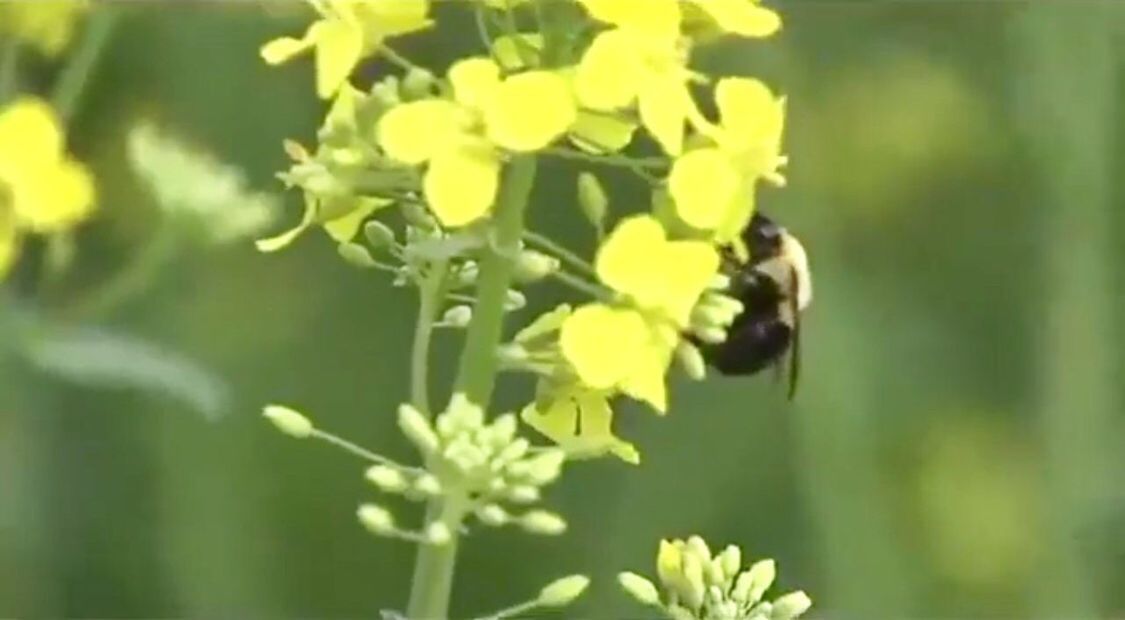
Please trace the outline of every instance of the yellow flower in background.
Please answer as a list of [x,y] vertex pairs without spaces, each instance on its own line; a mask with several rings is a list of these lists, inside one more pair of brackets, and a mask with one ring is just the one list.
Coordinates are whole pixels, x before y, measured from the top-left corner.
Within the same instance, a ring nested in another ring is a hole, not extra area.
[[777,13],[760,5],[760,0],[578,0],[579,4],[583,5],[592,18],[607,23],[646,31],[663,35],[679,33],[683,22],[705,20],[722,32],[743,36],[757,38],[770,36],[780,29],[781,21]]
[[725,244],[735,238],[744,227],[753,211],[753,187],[759,178],[782,186],[785,181],[779,170],[787,161],[780,151],[785,113],[785,98],[775,96],[761,81],[747,78],[727,78],[719,81],[716,90],[716,101],[720,116],[719,125],[708,123],[696,127],[713,145],[688,151],[675,161],[669,175],[668,186],[678,215],[684,222],[697,229],[714,232],[715,240]]
[[54,234],[68,230],[89,216],[93,210],[95,194],[93,180],[86,168],[65,154],[62,128],[54,113],[46,103],[38,99],[26,98],[17,100],[0,110],[0,272],[4,272],[14,258],[21,233]]
[[11,36],[33,47],[45,55],[51,57],[58,56],[67,46],[72,38],[77,23],[90,8],[89,0],[34,0],[32,1],[0,2],[0,34]]
[[503,157],[501,149],[514,152],[529,152],[541,149],[565,133],[575,120],[576,108],[566,78],[549,71],[527,71],[502,79],[500,66],[489,58],[476,57],[460,60],[449,69],[448,77],[453,93],[453,100],[432,98],[401,104],[388,111],[378,122],[377,137],[380,146],[390,158],[407,165],[428,165],[423,180],[423,192],[432,210],[443,225],[453,227],[466,225],[486,215],[495,199]]
[[705,21],[721,32],[747,37],[758,38],[767,37],[777,32],[781,26],[780,16],[775,12],[760,5],[759,0],[685,0],[685,21]]
[[612,420],[613,412],[608,401],[609,393],[585,389],[578,386],[571,386],[548,396],[545,404],[532,403],[523,409],[520,416],[524,422],[554,442],[565,451],[570,458],[591,458],[610,453],[625,461],[634,464],[640,463],[640,456],[633,444],[620,439],[612,431]]
[[331,98],[345,82],[362,58],[373,53],[389,38],[406,34],[430,27],[433,21],[428,16],[430,0],[308,0],[320,16],[307,30],[301,38],[283,37],[267,42],[261,49],[262,58],[270,65],[281,64],[310,49],[315,52],[317,94],[323,99]]
[[648,403],[662,413],[668,408],[664,377],[679,339],[679,331],[688,325],[692,309],[717,272],[719,265],[718,253],[710,243],[699,241],[669,241],[661,224],[649,215],[629,217],[617,226],[598,251],[595,267],[599,279],[622,295],[629,305],[618,307],[597,303],[580,307],[563,322],[560,332],[560,351],[583,384],[595,390],[617,390]]

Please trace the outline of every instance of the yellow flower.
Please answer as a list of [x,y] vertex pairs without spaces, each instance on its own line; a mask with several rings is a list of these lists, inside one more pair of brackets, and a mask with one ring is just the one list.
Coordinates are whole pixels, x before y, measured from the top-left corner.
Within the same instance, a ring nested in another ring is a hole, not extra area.
[[780,152],[785,112],[785,98],[775,97],[765,85],[757,80],[745,78],[727,78],[719,81],[716,90],[716,102],[721,117],[718,125],[707,123],[697,128],[713,144],[684,153],[674,163],[668,179],[668,187],[679,217],[686,223],[701,230],[712,231],[720,243],[730,242],[742,230],[753,211],[753,187],[759,178],[782,186],[785,181],[779,170],[787,160]]
[[283,37],[267,42],[261,49],[261,55],[268,64],[275,65],[280,64],[310,49],[315,50],[317,93],[323,99],[330,98],[345,82],[362,58],[377,51],[386,39],[428,28],[433,22],[428,18],[429,0],[308,0],[320,16],[307,30],[302,38]]
[[14,37],[32,46],[45,55],[52,57],[59,55],[66,47],[71,39],[77,22],[89,10],[89,0],[39,0],[32,1],[0,2],[0,33]]
[[454,227],[466,225],[486,215],[495,198],[502,161],[502,149],[515,152],[528,152],[541,149],[566,132],[575,121],[576,109],[567,81],[556,73],[545,71],[528,71],[501,79],[499,66],[489,58],[476,57],[458,61],[449,69],[448,78],[452,86],[453,99],[425,99],[398,105],[381,117],[377,129],[378,143],[390,158],[407,165],[428,165],[423,181],[423,192],[435,215],[446,226]]
[[764,37],[774,34],[781,26],[780,18],[774,11],[760,6],[760,0],[578,0],[594,19],[611,24],[649,31],[657,34],[678,33],[684,21],[706,21],[722,32],[749,37]]
[[632,464],[638,464],[641,457],[633,445],[616,437],[611,430],[613,412],[606,393],[572,386],[556,394],[549,395],[545,405],[530,404],[520,413],[524,422],[553,441],[572,458],[590,458],[610,453]]
[[89,216],[93,209],[95,196],[93,180],[86,168],[65,154],[62,129],[54,113],[46,103],[38,99],[24,98],[15,101],[0,111],[0,273],[12,261],[21,233],[54,234],[71,228]]
[[619,224],[599,250],[595,263],[598,278],[622,295],[629,305],[620,308],[603,304],[589,304],[578,309],[565,320],[560,331],[560,351],[583,384],[596,390],[617,390],[650,404],[659,412],[667,411],[667,399],[664,377],[679,339],[679,331],[688,325],[691,310],[718,270],[720,257],[710,243],[699,241],[668,241],[662,226],[650,215],[630,217]]
[[723,32],[748,37],[758,38],[770,36],[781,28],[781,20],[777,13],[761,6],[758,0],[687,0],[685,7],[685,21],[709,22],[709,25]]

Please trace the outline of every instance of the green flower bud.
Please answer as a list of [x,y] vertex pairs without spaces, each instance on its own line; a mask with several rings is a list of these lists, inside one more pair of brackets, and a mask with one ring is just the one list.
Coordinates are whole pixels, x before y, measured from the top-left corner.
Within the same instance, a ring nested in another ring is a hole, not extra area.
[[677,357],[689,378],[696,380],[703,380],[706,376],[706,363],[700,350],[693,344],[685,340],[681,340],[675,351]]
[[693,330],[697,337],[704,342],[711,344],[716,344],[724,342],[727,337],[727,333],[725,329],[714,327],[705,327],[701,328],[697,328]]
[[438,226],[436,221],[427,209],[421,204],[411,201],[405,201],[400,203],[400,210],[408,224],[424,231],[432,231],[437,230]]
[[753,604],[760,600],[764,593],[769,589],[776,577],[776,565],[772,558],[756,562],[747,570],[738,576],[732,595],[739,602],[745,604]]
[[697,609],[701,606],[706,591],[703,576],[703,567],[699,558],[694,552],[684,552],[683,557],[683,570],[677,585],[677,589],[684,603],[691,609]]
[[452,535],[448,526],[444,523],[440,521],[436,521],[429,524],[426,528],[424,535],[426,542],[432,545],[438,546],[442,546],[448,543],[452,539]]
[[577,190],[579,206],[586,217],[600,233],[604,229],[604,223],[608,209],[608,198],[603,186],[595,175],[589,172],[583,172],[578,175],[577,184]]
[[404,404],[399,407],[398,414],[398,424],[400,429],[409,440],[425,455],[432,454],[438,450],[440,443],[438,437],[430,423],[424,415],[411,405]]
[[526,465],[526,478],[532,485],[541,486],[553,481],[558,478],[565,459],[565,454],[562,450],[552,449],[545,451],[540,454],[525,461]]
[[278,405],[268,405],[263,410],[263,415],[269,420],[283,433],[296,438],[305,438],[311,435],[314,429],[313,425],[304,415],[290,408]]
[[536,534],[549,535],[560,535],[566,531],[567,525],[564,519],[560,516],[554,513],[542,510],[532,510],[519,517],[518,524],[529,532]]
[[455,426],[461,429],[476,429],[483,425],[484,414],[481,407],[471,402],[463,392],[456,392],[452,397],[444,415],[448,417],[455,422]]
[[583,594],[588,587],[590,582],[589,578],[583,575],[571,575],[557,580],[544,587],[540,592],[537,600],[540,605],[547,607],[562,607],[568,605]]
[[790,620],[798,617],[806,612],[812,606],[812,602],[805,592],[801,591],[796,591],[785,595],[775,600],[773,604],[773,608],[770,614],[770,620]]
[[452,464],[464,473],[468,473],[484,465],[487,460],[487,455],[480,447],[473,444],[465,435],[458,437],[446,447],[442,454],[443,458]]
[[501,469],[517,459],[522,458],[527,452],[530,446],[529,442],[525,439],[521,437],[517,437],[501,449],[494,459],[494,463],[496,463]]
[[527,303],[526,296],[519,291],[510,288],[506,293],[504,304],[505,311],[512,312],[525,308]]
[[456,305],[444,311],[441,321],[442,324],[448,327],[459,328],[465,328],[470,322],[473,315],[473,308],[467,305]]
[[687,609],[679,605],[671,605],[665,610],[670,618],[673,620],[697,620],[696,615]]
[[535,250],[525,249],[520,251],[519,255],[515,261],[513,277],[517,283],[530,283],[539,281],[557,271],[561,265],[560,260],[556,258]]
[[395,526],[393,517],[391,513],[382,507],[375,504],[362,504],[357,511],[357,516],[362,525],[372,533],[379,535],[386,535],[395,531]]
[[476,510],[475,515],[484,524],[495,527],[505,525],[511,521],[511,515],[500,506],[496,504],[487,504]]
[[705,541],[697,535],[693,535],[688,538],[686,542],[686,547],[688,551],[695,555],[701,565],[709,563],[711,559],[711,552]]
[[399,493],[405,490],[408,486],[408,482],[406,478],[399,469],[384,465],[374,465],[367,470],[365,475],[366,479],[374,484],[383,491],[389,493]]
[[515,415],[511,413],[506,413],[496,417],[488,428],[490,445],[494,449],[502,449],[511,443],[514,439],[517,428],[517,420]]
[[540,497],[540,492],[537,487],[529,485],[515,485],[507,488],[504,494],[505,499],[514,503],[523,504],[530,504],[539,501]]
[[708,287],[709,289],[717,291],[724,291],[729,290],[731,283],[731,278],[724,274],[716,274],[712,279]]
[[414,480],[412,487],[415,492],[427,497],[436,497],[442,493],[442,487],[437,477],[429,473],[423,473]]
[[372,97],[378,102],[381,107],[388,108],[392,107],[401,103],[401,98],[399,95],[399,80],[397,76],[389,76],[373,85],[371,92]]
[[741,552],[740,548],[734,545],[728,545],[716,558],[720,565],[724,574],[724,580],[730,579],[734,579],[737,575],[741,567]]
[[474,285],[479,275],[479,266],[475,261],[469,260],[462,264],[456,272],[454,279],[454,283],[459,287],[466,287]]
[[660,606],[660,595],[655,585],[649,580],[641,576],[631,572],[623,572],[618,574],[618,581],[622,588],[630,595],[639,602],[645,605],[656,606]]
[[394,232],[385,224],[377,220],[372,220],[365,223],[363,227],[363,232],[366,239],[373,248],[378,248],[389,247],[395,245],[397,240]]
[[431,94],[436,83],[436,79],[433,73],[426,69],[419,67],[412,67],[407,72],[402,81],[400,89],[401,94],[410,99],[419,99],[427,97]]
[[372,268],[377,265],[367,248],[360,244],[351,242],[338,244],[337,251],[341,258],[351,265],[361,268]]
[[529,351],[523,346],[516,343],[510,343],[498,346],[497,354],[500,360],[503,365],[516,366],[520,365],[527,361],[529,357]]

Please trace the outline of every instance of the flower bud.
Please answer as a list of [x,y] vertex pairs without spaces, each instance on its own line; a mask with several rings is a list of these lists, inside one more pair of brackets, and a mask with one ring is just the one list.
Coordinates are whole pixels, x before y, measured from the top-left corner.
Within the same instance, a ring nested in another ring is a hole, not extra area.
[[656,561],[657,565],[657,573],[660,580],[665,586],[669,586],[676,580],[682,569],[683,555],[681,549],[682,545],[681,541],[675,541],[661,540]]
[[776,564],[772,559],[767,559],[756,562],[747,570],[738,576],[732,595],[738,601],[747,604],[752,604],[758,602],[771,585],[776,577]]
[[405,490],[408,486],[408,482],[406,478],[399,469],[385,465],[374,465],[367,470],[365,475],[366,479],[374,484],[383,491],[389,493],[399,493]]
[[608,207],[608,200],[607,195],[600,181],[593,173],[583,172],[578,175],[577,184],[577,190],[579,206],[586,217],[594,226],[599,231],[603,229]]
[[519,518],[519,525],[528,531],[535,534],[550,535],[560,535],[566,531],[567,525],[564,519],[560,516],[554,513],[542,510],[533,510],[526,513]]
[[727,337],[727,333],[725,329],[714,327],[702,327],[693,330],[695,334],[700,340],[709,344],[718,344],[724,342]]
[[519,291],[510,288],[506,293],[504,304],[505,311],[512,312],[525,308],[527,303],[526,296]]
[[561,265],[559,259],[535,250],[526,249],[521,250],[514,265],[513,277],[516,282],[525,283],[530,283],[538,281],[550,275],[559,269]]
[[505,525],[511,521],[511,515],[500,506],[496,504],[487,504],[476,510],[475,515],[484,524],[495,527]]
[[686,544],[687,550],[696,556],[702,565],[708,563],[711,559],[711,552],[705,541],[700,536],[695,535],[688,537]]
[[540,499],[540,492],[537,487],[529,485],[515,485],[507,488],[504,497],[509,501],[519,504],[530,504],[536,502]]
[[424,98],[430,95],[436,82],[436,79],[433,73],[426,69],[421,67],[412,67],[407,72],[402,81],[400,89],[401,94],[410,99],[419,99]]
[[465,328],[470,322],[473,315],[473,308],[467,305],[456,305],[444,311],[441,321],[442,324],[448,327],[459,328]]
[[547,585],[541,590],[537,600],[540,605],[547,607],[561,607],[569,604],[582,595],[588,587],[590,582],[589,578],[584,575],[571,575],[557,580]]
[[700,350],[693,344],[685,340],[681,340],[675,351],[677,357],[689,378],[696,380],[703,380],[706,376],[706,362]]
[[796,591],[785,595],[777,599],[773,603],[773,608],[769,616],[771,620],[790,620],[804,614],[812,606],[812,602],[805,592],[801,591]]
[[694,553],[686,551],[683,555],[683,570],[679,580],[677,589],[681,596],[681,600],[691,609],[697,609],[701,606],[706,591],[703,576],[703,568],[700,558]]
[[511,413],[506,413],[496,417],[488,427],[488,441],[491,447],[498,450],[502,449],[511,443],[514,439],[517,428],[517,421],[515,415]]
[[400,429],[404,434],[423,454],[428,455],[436,452],[439,446],[439,439],[433,428],[424,415],[411,405],[404,404],[399,407],[398,414],[398,424]]
[[439,480],[433,474],[425,473],[417,477],[414,481],[412,487],[415,492],[427,497],[434,497],[442,494],[442,487]]
[[720,565],[724,574],[724,579],[734,579],[741,567],[741,552],[740,548],[734,545],[728,545],[716,558]]
[[367,248],[360,244],[351,242],[346,242],[338,245],[337,249],[339,256],[352,266],[363,268],[372,268],[377,265]]
[[697,616],[687,609],[679,605],[671,605],[666,610],[667,613],[671,620],[697,620]]
[[618,574],[618,581],[622,588],[635,599],[639,602],[646,605],[656,606],[660,605],[660,598],[659,593],[655,585],[649,580],[641,576],[631,572],[623,572]]
[[386,535],[393,532],[395,529],[394,519],[391,513],[382,507],[375,504],[362,504],[357,511],[357,516],[363,526],[372,533],[379,535]]
[[526,478],[532,485],[541,486],[557,479],[561,471],[562,466],[565,460],[565,452],[558,449],[549,449],[525,461],[526,465]]
[[444,415],[455,421],[455,426],[464,429],[475,429],[482,426],[484,414],[482,408],[476,404],[471,402],[465,394],[461,392],[457,392],[452,395],[451,399]]
[[396,237],[394,232],[385,224],[377,220],[371,220],[364,224],[363,229],[364,236],[369,244],[374,248],[390,247],[396,244]]
[[512,462],[526,454],[530,446],[529,442],[525,438],[517,437],[501,449],[499,453],[495,456],[495,460],[502,465],[505,465]]
[[427,543],[437,546],[441,546],[446,544],[453,538],[449,528],[444,522],[436,521],[429,524],[426,528],[424,536]]
[[296,438],[305,438],[311,435],[314,429],[313,425],[304,415],[290,408],[278,405],[268,405],[263,410],[263,415],[269,420],[283,433]]
[[479,275],[479,266],[475,261],[469,260],[462,264],[455,274],[454,283],[460,287],[465,287],[474,285]]

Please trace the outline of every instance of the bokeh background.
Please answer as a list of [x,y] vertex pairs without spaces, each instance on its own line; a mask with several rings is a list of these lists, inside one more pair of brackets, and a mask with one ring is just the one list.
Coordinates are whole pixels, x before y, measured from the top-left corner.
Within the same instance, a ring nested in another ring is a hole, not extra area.
[[[788,95],[789,188],[765,194],[761,207],[802,236],[812,255],[817,298],[805,320],[804,375],[795,404],[769,378],[674,380],[672,413],[663,420],[632,407],[619,416],[620,432],[637,443],[645,459],[639,468],[608,460],[571,466],[548,498],[572,524],[566,537],[551,539],[490,530],[472,534],[460,559],[453,608],[458,616],[486,612],[531,594],[555,576],[582,571],[595,577],[594,588],[568,615],[606,618],[644,615],[611,581],[619,569],[650,573],[658,539],[693,534],[779,560],[782,588],[809,590],[822,617],[889,618],[916,617],[1084,618],[1125,616],[1125,358],[1120,318],[1125,316],[1125,184],[1121,184],[1125,106],[1125,3],[1106,1],[785,0],[785,32],[766,42],[725,42],[700,53],[701,67],[762,77]],[[261,404],[278,401],[300,407],[329,429],[392,456],[410,456],[393,423],[393,406],[405,398],[407,335],[415,304],[409,292],[340,262],[326,236],[311,233],[280,255],[261,255],[249,244],[180,253],[146,293],[97,323],[187,356],[223,378],[222,404],[208,417],[174,394],[78,385],[8,355],[0,366],[0,616],[37,617],[369,617],[404,604],[413,550],[404,544],[371,538],[354,520],[355,505],[373,497],[356,460],[323,446],[285,439],[259,418]],[[78,260],[61,291],[32,301],[26,273],[7,284],[10,303],[55,309],[101,282],[141,247],[155,225],[154,206],[126,165],[123,135],[145,117],[242,168],[257,189],[277,191],[285,137],[310,142],[323,110],[313,96],[311,62],[270,69],[256,55],[263,40],[304,27],[299,5],[232,2],[123,2],[120,22],[74,121],[72,147],[99,175],[103,210],[80,236]],[[571,202],[572,168],[549,167],[531,225],[584,252],[594,241]],[[405,52],[438,68],[474,44],[472,33],[455,25],[403,43]],[[438,377],[449,376],[458,341],[447,333],[436,346]],[[611,187],[616,203],[642,205],[642,189],[625,178]],[[530,393],[525,379],[503,381],[500,402],[513,407]],[[35,63],[28,88],[46,90],[57,65]],[[564,291],[542,284],[531,311],[564,298]],[[280,218],[296,221],[299,198],[288,195]]]

